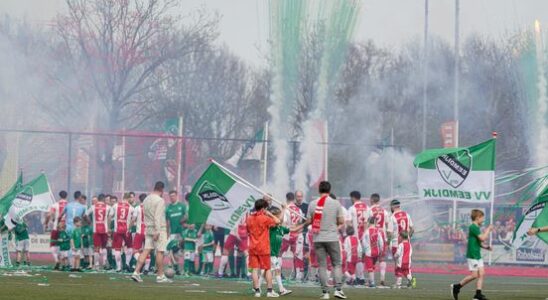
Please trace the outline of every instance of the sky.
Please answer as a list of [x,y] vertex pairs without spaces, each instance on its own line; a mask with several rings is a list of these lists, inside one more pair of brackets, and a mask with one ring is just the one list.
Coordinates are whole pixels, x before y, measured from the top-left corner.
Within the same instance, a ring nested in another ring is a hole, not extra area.
[[[222,17],[220,24],[220,42],[226,44],[231,50],[251,63],[258,64],[263,62],[268,50],[268,4],[270,0],[180,0],[182,12],[201,7],[218,12]],[[532,27],[536,18],[548,29],[548,0],[460,0],[461,14],[461,35],[462,39],[473,34],[477,34],[495,39],[500,39],[518,30]],[[424,0],[360,0],[362,8],[354,40],[363,41],[371,39],[378,45],[391,48],[397,48],[413,38],[422,38],[424,29]],[[47,21],[66,8],[63,0],[0,0],[0,15],[7,14],[12,16],[25,18],[30,22],[47,25]],[[429,0],[430,24],[430,32],[452,43],[454,39],[454,0]]]

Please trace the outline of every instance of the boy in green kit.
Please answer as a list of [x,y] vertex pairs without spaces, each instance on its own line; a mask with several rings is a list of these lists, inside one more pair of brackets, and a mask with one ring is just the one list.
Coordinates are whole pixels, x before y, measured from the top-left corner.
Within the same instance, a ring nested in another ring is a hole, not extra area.
[[30,266],[30,259],[29,250],[30,244],[29,239],[28,228],[26,223],[23,222],[16,225],[14,229],[15,238],[16,244],[16,266],[19,267],[23,256],[26,258],[24,264]]
[[73,262],[71,272],[81,272],[80,264],[80,260],[82,256],[82,243],[83,245],[82,238],[83,234],[82,225],[82,221],[81,217],[76,216],[73,221],[74,227],[71,238],[71,245],[73,258]]
[[93,231],[89,221],[87,218],[84,218],[82,224],[83,224],[82,229],[82,256],[84,257],[84,261],[86,265],[86,269],[91,270],[93,267],[93,256],[94,252],[93,245]]
[[[290,228],[285,227],[281,225],[278,225],[269,229],[270,247],[270,251],[271,267],[272,275],[277,282],[280,296],[289,295],[292,291],[284,288],[281,275],[282,267],[282,260],[280,256],[281,255],[280,251],[282,246],[283,237],[291,232],[298,231],[306,224],[303,223]],[[271,207],[269,210],[275,217],[283,221],[283,211],[276,207]]]
[[194,267],[195,257],[196,246],[197,234],[198,234],[194,224],[189,224],[184,232],[183,236],[184,244],[184,268],[185,276],[195,272],[195,265]]
[[174,274],[179,275],[180,275],[179,266],[179,259],[182,255],[181,251],[182,242],[176,239],[173,239],[168,242],[167,248],[166,250],[168,254],[171,266],[176,273]]
[[481,244],[488,239],[489,235],[494,226],[490,225],[482,234],[480,228],[484,221],[485,217],[482,211],[474,208],[471,212],[472,223],[469,228],[467,251],[466,257],[467,257],[468,265],[470,272],[472,273],[459,282],[451,285],[451,291],[454,299],[458,300],[458,294],[460,293],[460,289],[467,284],[477,279],[476,289],[476,293],[473,299],[476,300],[485,300],[487,299],[481,292],[483,284],[485,271],[483,261],[481,257],[481,248],[491,251],[491,247]]
[[213,272],[214,256],[214,238],[212,229],[212,225],[207,224],[203,227],[204,230],[201,236],[202,240],[202,244],[199,248],[199,253],[202,258],[202,268],[201,276],[207,275],[206,276]]
[[68,253],[70,249],[71,245],[71,239],[67,232],[66,231],[66,226],[64,222],[62,222],[58,224],[58,236],[57,240],[55,240],[57,246],[59,246],[60,254],[62,269],[63,271],[68,270],[69,266],[68,259]]

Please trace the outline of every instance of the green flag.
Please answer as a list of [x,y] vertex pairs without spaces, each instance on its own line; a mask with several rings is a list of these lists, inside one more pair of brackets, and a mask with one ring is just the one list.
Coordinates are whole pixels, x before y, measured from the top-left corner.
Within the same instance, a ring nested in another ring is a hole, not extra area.
[[469,147],[436,149],[427,150],[417,155],[414,161],[415,166],[418,170],[418,182],[419,196],[426,200],[455,200],[471,202],[488,202],[493,201],[494,197],[495,145],[495,139],[491,139],[480,144]]
[[0,197],[0,222],[3,218],[1,217],[4,216],[8,211],[11,205],[11,199],[13,199],[15,194],[19,190],[21,189],[23,182],[23,175],[21,171],[16,181],[12,187],[5,193],[1,199]]
[[47,211],[52,203],[56,202],[52,194],[45,174],[42,174],[27,184],[22,186],[18,189],[14,190],[11,194],[7,195],[4,199],[9,206],[7,214],[4,214],[4,221],[8,229],[12,229],[16,224],[21,222],[24,216],[31,212],[38,211]]
[[[528,239],[527,231],[532,227],[538,228],[541,227],[548,226],[548,186],[546,186],[543,191],[539,194],[528,210],[524,214],[524,215],[516,227],[513,237],[513,247],[517,249],[525,243]],[[548,243],[548,232],[544,232],[542,233],[538,233],[537,237],[542,240],[546,243]]]
[[220,227],[231,229],[235,227],[246,213],[253,208],[256,200],[263,196],[252,188],[229,175],[213,162],[210,165],[198,180],[194,186],[190,195],[189,202],[189,223],[205,223]]

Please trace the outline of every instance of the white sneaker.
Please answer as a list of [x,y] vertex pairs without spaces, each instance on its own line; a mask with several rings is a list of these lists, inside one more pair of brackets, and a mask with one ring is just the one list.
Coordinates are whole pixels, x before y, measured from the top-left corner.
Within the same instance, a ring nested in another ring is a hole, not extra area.
[[261,293],[259,292],[255,292],[254,297],[259,298],[261,297]]
[[141,274],[134,273],[131,275],[131,279],[135,281],[136,282],[140,283],[144,281],[142,279],[140,275]]
[[330,299],[329,293],[323,293],[321,297],[319,298],[322,299]]
[[288,289],[279,292],[280,296],[283,296],[288,295],[292,293],[292,290],[287,290]]
[[338,291],[340,290],[336,290],[334,293],[334,295],[336,298],[343,299],[347,299],[347,297],[342,290]]
[[274,291],[270,292],[268,292],[266,296],[268,298],[276,298],[280,297],[280,295]]
[[160,276],[162,277],[157,277],[156,280],[157,283],[172,283],[173,281],[164,276]]

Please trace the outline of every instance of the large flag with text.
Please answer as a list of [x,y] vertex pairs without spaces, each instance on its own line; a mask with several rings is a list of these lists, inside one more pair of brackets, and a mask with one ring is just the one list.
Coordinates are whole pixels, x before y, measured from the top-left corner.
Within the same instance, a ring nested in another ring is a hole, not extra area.
[[214,163],[210,165],[198,180],[194,186],[190,195],[189,202],[189,223],[208,224],[215,226],[231,229],[235,227],[240,221],[254,206],[255,201],[263,196],[254,189],[227,173]]
[[493,201],[494,197],[495,153],[495,147],[496,139],[493,138],[477,145],[469,147],[437,149],[429,149],[417,155],[414,161],[414,165],[418,170],[418,177],[417,182],[420,198],[427,200],[454,200],[480,203]]

